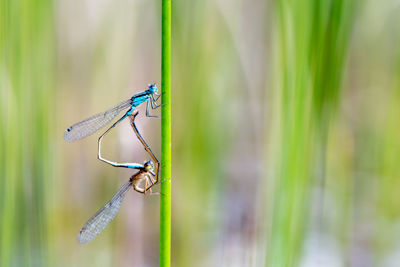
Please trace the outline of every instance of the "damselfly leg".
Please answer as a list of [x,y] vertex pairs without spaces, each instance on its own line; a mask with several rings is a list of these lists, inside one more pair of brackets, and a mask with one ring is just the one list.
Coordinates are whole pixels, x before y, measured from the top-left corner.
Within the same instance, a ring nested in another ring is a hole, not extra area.
[[151,106],[151,110],[152,108],[153,110],[157,108],[153,108],[152,100],[149,100],[146,105],[146,117],[160,118],[160,116],[155,115],[151,115],[149,111],[150,109]]
[[[153,111],[161,106],[161,104],[157,104],[157,100],[161,97],[161,94],[159,95],[155,93],[154,93],[150,95],[146,105],[146,115],[147,117],[151,117],[160,118],[160,117],[155,115],[151,115],[149,111],[150,111],[150,107]],[[156,99],[154,96],[155,94],[157,97]]]

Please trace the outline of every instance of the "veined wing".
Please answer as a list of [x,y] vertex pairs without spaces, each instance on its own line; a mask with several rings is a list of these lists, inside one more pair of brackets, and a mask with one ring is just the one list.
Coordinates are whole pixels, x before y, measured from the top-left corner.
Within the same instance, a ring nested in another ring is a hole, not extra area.
[[75,124],[70,127],[65,131],[64,138],[65,140],[70,142],[84,138],[92,134],[106,125],[119,114],[122,110],[127,108],[131,106],[131,100],[129,99],[110,109],[104,112],[95,115],[89,118]]
[[124,198],[126,193],[132,184],[133,182],[129,181],[123,185],[108,203],[93,216],[82,228],[78,236],[78,242],[82,244],[88,243],[92,240],[105,229],[108,224],[113,220],[119,210]]

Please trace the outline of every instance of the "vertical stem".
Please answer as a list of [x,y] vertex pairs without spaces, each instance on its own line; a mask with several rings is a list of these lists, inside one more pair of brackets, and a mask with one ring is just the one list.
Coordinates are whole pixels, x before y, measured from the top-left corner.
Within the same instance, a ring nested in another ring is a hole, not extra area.
[[163,104],[161,112],[162,117],[161,122],[161,184],[160,217],[160,267],[165,267],[170,266],[171,234],[171,96],[170,92],[171,82],[171,0],[162,0],[162,27],[161,76],[162,104]]

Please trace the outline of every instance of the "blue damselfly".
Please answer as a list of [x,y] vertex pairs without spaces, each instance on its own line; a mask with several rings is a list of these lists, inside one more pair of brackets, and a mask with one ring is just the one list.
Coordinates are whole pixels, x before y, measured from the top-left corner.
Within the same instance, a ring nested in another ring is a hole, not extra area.
[[141,104],[147,101],[146,112],[146,117],[158,117],[150,115],[149,109],[155,109],[161,106],[156,103],[160,96],[157,92],[158,92],[157,88],[155,84],[150,84],[146,90],[133,96],[128,100],[124,101],[116,106],[111,108],[106,111],[95,115],[71,126],[65,131],[64,135],[64,139],[69,142],[77,140],[82,139],[94,133],[109,123],[123,110],[128,109],[126,113],[110,127],[107,131],[116,126],[120,122],[128,116],[132,114],[133,110]]

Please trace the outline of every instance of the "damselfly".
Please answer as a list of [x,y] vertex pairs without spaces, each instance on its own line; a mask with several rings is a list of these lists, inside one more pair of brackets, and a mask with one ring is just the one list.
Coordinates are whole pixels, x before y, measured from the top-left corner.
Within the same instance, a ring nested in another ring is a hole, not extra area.
[[82,244],[88,243],[104,230],[109,223],[114,219],[122,203],[126,193],[129,189],[132,186],[135,191],[142,193],[148,192],[152,195],[151,187],[158,182],[159,162],[139,132],[134,121],[139,111],[135,110],[131,115],[129,115],[132,128],[145,149],[154,161],[155,163],[155,172],[153,172],[154,166],[152,161],[147,161],[142,165],[135,163],[117,163],[101,158],[101,139],[106,133],[101,136],[99,140],[99,158],[109,164],[116,167],[124,167],[138,169],[138,172],[131,176],[128,182],[123,185],[106,205],[95,214],[82,228],[78,236],[78,242]]
[[137,107],[142,103],[147,102],[146,111],[146,117],[158,117],[150,115],[149,111],[150,107],[154,109],[158,108],[160,105],[156,103],[160,96],[157,92],[158,92],[157,88],[155,84],[149,84],[148,89],[140,93],[136,94],[129,99],[110,109],[104,112],[95,115],[89,118],[75,124],[70,127],[65,131],[64,135],[64,139],[69,142],[77,140],[82,139],[94,133],[105,126],[110,122],[123,110],[129,108],[127,112],[107,130],[107,131],[115,126],[124,119],[132,114],[133,110]]
[[106,228],[106,227],[114,218],[119,210],[125,196],[130,187],[139,192],[144,193],[147,191],[146,188],[149,180],[154,184],[151,179],[151,175],[155,175],[152,171],[153,165],[151,161],[147,161],[139,171],[133,175],[131,177],[128,182],[123,185],[106,205],[95,214],[82,228],[78,236],[78,242],[82,244],[87,243],[91,241]]

